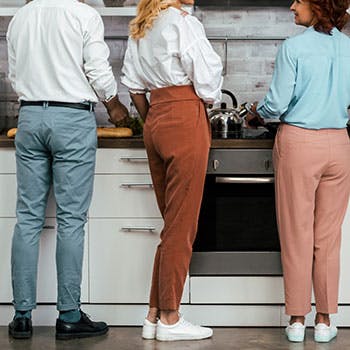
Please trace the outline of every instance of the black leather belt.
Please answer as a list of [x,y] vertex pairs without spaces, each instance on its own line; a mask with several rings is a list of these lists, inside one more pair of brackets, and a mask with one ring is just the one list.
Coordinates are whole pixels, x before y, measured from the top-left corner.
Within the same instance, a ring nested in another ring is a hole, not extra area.
[[27,106],[37,106],[50,107],[48,106],[55,107],[62,107],[78,109],[94,111],[95,103],[89,102],[88,104],[80,103],[70,103],[66,102],[50,101],[20,101],[20,107]]

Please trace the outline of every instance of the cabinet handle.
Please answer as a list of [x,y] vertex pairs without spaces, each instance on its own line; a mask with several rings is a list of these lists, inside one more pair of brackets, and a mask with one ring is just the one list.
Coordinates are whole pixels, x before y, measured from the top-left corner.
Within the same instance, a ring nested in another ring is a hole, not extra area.
[[216,183],[225,184],[257,184],[274,183],[274,177],[216,177],[215,181]]
[[127,232],[139,232],[144,231],[148,232],[153,233],[157,230],[156,229],[155,227],[122,227],[121,230]]
[[47,225],[43,226],[43,229],[47,229],[51,230],[55,229],[55,226],[51,225]]
[[153,189],[153,184],[144,184],[138,183],[134,183],[132,184],[121,184],[120,187],[122,188],[131,189],[135,188],[146,189]]
[[134,163],[138,163],[143,162],[148,163],[148,158],[146,157],[120,157],[120,160],[126,162]]

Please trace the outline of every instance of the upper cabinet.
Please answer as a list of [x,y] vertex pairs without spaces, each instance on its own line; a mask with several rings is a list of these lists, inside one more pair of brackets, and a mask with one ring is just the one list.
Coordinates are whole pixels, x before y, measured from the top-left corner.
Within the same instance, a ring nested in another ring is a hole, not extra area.
[[[85,0],[84,2],[89,5],[95,7],[100,14],[104,16],[130,16],[132,17],[136,15],[136,6],[139,0]],[[0,0],[0,16],[12,16],[15,14],[19,7],[23,6],[30,1],[26,0]]]
[[198,6],[227,7],[242,7],[253,6],[258,7],[262,6],[269,7],[289,7],[293,1],[289,0],[214,0],[216,1],[210,0],[198,0],[194,3]]

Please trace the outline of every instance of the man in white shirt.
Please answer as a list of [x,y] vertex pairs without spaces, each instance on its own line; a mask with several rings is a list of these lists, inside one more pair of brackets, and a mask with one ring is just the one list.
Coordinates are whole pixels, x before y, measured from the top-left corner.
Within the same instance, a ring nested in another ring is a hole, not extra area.
[[113,123],[127,116],[127,110],[119,101],[117,95],[117,85],[108,61],[109,50],[104,40],[104,29],[101,17],[93,8],[76,0],[34,0],[19,10],[10,23],[7,34],[9,66],[9,77],[20,101],[18,130],[15,141],[16,149],[18,196],[17,201],[17,222],[14,232],[12,248],[12,274],[15,315],[9,326],[9,333],[15,338],[30,338],[32,334],[31,312],[36,306],[36,290],[38,255],[40,235],[45,221],[45,210],[49,191],[52,182],[57,206],[57,244],[56,257],[58,288],[57,308],[60,314],[56,324],[56,339],[67,339],[105,334],[109,330],[105,322],[92,322],[80,309],[80,295],[84,241],[84,227],[92,195],[96,148],[96,120],[93,112],[95,103],[99,100],[104,102]]

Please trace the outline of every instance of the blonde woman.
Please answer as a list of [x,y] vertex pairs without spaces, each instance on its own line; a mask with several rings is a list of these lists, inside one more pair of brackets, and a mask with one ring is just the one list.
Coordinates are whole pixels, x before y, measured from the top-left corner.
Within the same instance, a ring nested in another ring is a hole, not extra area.
[[[210,131],[204,103],[216,103],[221,100],[222,66],[220,58],[213,50],[205,35],[204,29],[198,20],[181,9],[181,5],[193,5],[194,0],[140,0],[137,16],[130,24],[130,37],[124,63],[122,82],[128,87],[133,101],[141,116],[145,119],[144,140],[148,156],[151,173],[159,208],[164,220],[164,227],[161,234],[161,242],[158,247],[155,258],[150,300],[150,309],[143,328],[143,337],[147,339],[156,338],[163,341],[204,339],[212,336],[212,329],[192,325],[181,317],[178,312],[192,252],[192,245],[195,238],[210,145]],[[150,90],[150,104],[144,94]]]

